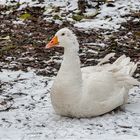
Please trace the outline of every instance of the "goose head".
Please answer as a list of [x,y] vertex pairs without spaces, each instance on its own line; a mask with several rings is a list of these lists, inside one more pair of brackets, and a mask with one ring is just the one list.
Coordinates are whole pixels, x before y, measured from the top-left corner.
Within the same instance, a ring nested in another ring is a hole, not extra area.
[[70,29],[66,28],[63,28],[59,30],[51,40],[46,46],[45,48],[50,48],[58,46],[58,47],[62,46],[60,47],[64,47],[64,49],[68,49],[78,51],[79,49],[79,44],[77,40],[77,37],[75,35]]

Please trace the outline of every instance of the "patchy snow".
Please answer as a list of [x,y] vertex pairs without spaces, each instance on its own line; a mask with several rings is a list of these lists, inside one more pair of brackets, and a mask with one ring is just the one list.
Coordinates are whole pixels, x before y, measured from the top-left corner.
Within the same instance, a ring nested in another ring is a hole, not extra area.
[[85,20],[82,22],[76,23],[74,26],[76,27],[88,29],[94,29],[92,28],[99,29],[97,28],[108,29],[115,30],[120,28],[120,23],[128,21],[127,20],[126,21],[127,17],[126,18],[122,17],[128,14],[133,11],[138,11],[140,8],[140,1],[138,0],[122,0],[124,1],[120,0],[116,0],[114,3],[115,6],[113,7],[108,7],[107,4],[105,4],[101,6],[101,10],[97,12],[99,12],[99,13],[95,18],[87,20]]
[[[62,7],[67,5],[68,1],[66,0],[43,0],[45,1],[41,3],[40,4],[38,0],[17,0],[14,2],[13,2],[10,0],[0,0],[0,4],[3,5],[15,5],[18,1],[21,5],[20,4],[21,8],[19,9],[25,8],[23,7],[28,5],[29,6],[41,6],[41,7],[50,5],[57,6],[57,7],[60,6]],[[70,0],[70,2],[71,2],[69,6],[70,8],[73,7],[74,7],[74,10],[75,8],[77,4],[77,2],[76,4],[77,0]]]
[[[72,23],[75,27],[87,29],[94,29],[92,28],[99,29],[104,29],[117,30],[120,28],[120,24],[123,22],[126,22],[129,18],[129,16],[124,17],[133,11],[138,11],[140,8],[140,1],[138,0],[118,0],[114,1],[114,8],[113,6],[111,7],[107,6],[107,3],[104,4],[100,6],[100,8],[97,12],[97,10],[93,8],[89,9],[86,9],[87,12],[83,14],[86,16],[91,15],[96,15],[95,17],[81,20],[80,22],[74,21],[72,17],[72,10],[75,14],[76,13],[78,6],[77,1],[79,0],[69,0],[71,1],[65,0],[45,0],[44,2],[40,3],[39,4],[38,0],[33,1],[31,0],[19,0],[20,4],[20,7],[17,9],[20,10],[24,8],[28,5],[29,6],[34,6],[46,7],[46,12],[45,10],[44,15],[46,15],[45,19],[49,21],[54,20],[52,16],[57,15],[62,18],[60,19],[63,21],[58,21],[57,20],[58,24],[62,24],[62,22],[66,20]],[[4,4],[9,5],[15,4],[17,3],[13,3],[9,0],[0,0],[0,4]],[[54,7],[61,7],[60,10],[60,12],[54,12]]]
[[[3,70],[0,73],[0,80],[2,85],[1,90],[2,96],[5,98],[12,98],[12,105],[9,110],[1,110],[0,115],[0,140],[32,140],[30,139],[36,140],[53,139],[57,138],[58,139],[78,139],[82,138],[87,139],[95,138],[96,140],[100,139],[105,140],[109,139],[116,140],[124,140],[128,139],[134,140],[138,140],[140,136],[140,113],[139,109],[140,101],[140,88],[135,87],[130,91],[129,102],[126,106],[126,112],[121,111],[117,110],[118,111],[113,111],[102,116],[97,117],[88,119],[79,119],[63,117],[56,115],[52,107],[50,100],[50,96],[49,92],[52,84],[52,78],[40,76],[36,75],[33,70],[28,71],[30,72],[16,71]],[[11,100],[7,100],[7,105]]]
[[13,21],[13,24],[26,24],[21,20],[20,19],[16,21]]

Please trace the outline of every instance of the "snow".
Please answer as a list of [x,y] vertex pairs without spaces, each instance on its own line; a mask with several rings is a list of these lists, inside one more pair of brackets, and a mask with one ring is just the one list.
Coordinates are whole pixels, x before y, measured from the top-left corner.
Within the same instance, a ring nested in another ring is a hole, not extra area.
[[20,20],[16,21],[13,21],[13,24],[24,24],[26,23],[22,23],[24,22]]
[[[62,7],[66,5],[67,4],[67,0],[43,0],[45,1],[40,4],[38,0],[15,0],[17,1],[15,2],[11,2],[11,0],[0,0],[0,4],[3,5],[12,5],[16,4],[16,2],[19,2],[20,3],[22,8],[21,9],[25,6],[28,6],[26,5],[31,6],[43,6],[41,7],[49,5],[58,6],[62,6]],[[70,0],[72,1],[72,5],[70,5],[70,7],[73,6],[75,7],[77,4],[75,0]]]
[[114,7],[107,7],[107,4],[105,4],[101,6],[101,10],[97,12],[99,12],[99,13],[95,18],[87,20],[86,22],[86,20],[82,22],[77,23],[73,26],[80,28],[91,29],[95,28],[96,29],[100,29],[98,28],[105,29],[116,30],[120,28],[120,23],[128,21],[126,19],[128,18],[121,17],[126,15],[128,14],[132,11],[138,11],[139,8],[140,10],[140,2],[139,0],[135,0],[135,3],[134,0],[116,0],[114,4],[116,6]]
[[126,22],[127,18],[126,19],[123,17],[121,16],[124,16],[128,14],[132,11],[138,11],[139,7],[140,9],[140,4],[139,0],[127,0],[121,1],[123,0],[118,0],[114,3],[115,7],[107,7],[107,5],[105,4],[101,6],[101,10],[100,10],[98,15],[93,19],[91,21],[91,19],[87,21],[76,23],[75,26],[76,27],[88,29],[92,29],[95,28],[100,29],[98,28],[104,29],[108,29],[115,30],[120,28],[120,23],[125,22]]
[[113,140],[120,140],[131,139],[138,140],[140,136],[140,113],[139,109],[140,101],[140,88],[136,87],[130,90],[129,99],[129,104],[126,105],[126,112],[121,111],[117,110],[98,117],[88,119],[84,118],[80,119],[63,117],[56,115],[51,104],[50,100],[50,96],[49,92],[52,85],[53,81],[50,77],[37,76],[33,70],[28,71],[30,72],[17,71],[3,70],[0,74],[0,80],[3,86],[1,87],[4,97],[12,97],[13,99],[12,105],[10,110],[0,112],[0,140],[32,140],[30,139],[36,140],[53,139],[57,138],[58,139],[79,139],[81,138],[86,139],[90,139],[92,138],[106,140],[109,138]]
[[134,113],[140,114],[140,103],[135,103],[133,104],[129,104],[126,106],[126,110]]
[[[137,12],[140,8],[140,1],[138,0],[117,0],[113,3],[114,5],[114,7],[109,7],[108,8],[107,3],[102,5],[99,10],[93,9],[86,9],[87,12],[83,14],[86,15],[93,15],[97,13],[98,13],[95,17],[88,19],[84,19],[79,22],[74,21],[72,18],[72,11],[76,12],[78,7],[77,0],[45,0],[44,2],[40,3],[39,4],[38,0],[33,1],[31,0],[20,0],[20,6],[17,10],[21,10],[27,6],[34,6],[46,7],[46,12],[45,10],[44,15],[46,15],[45,19],[49,21],[52,20],[53,20],[53,15],[57,14],[58,15],[63,19],[60,23],[60,21],[56,21],[59,23],[57,24],[62,24],[62,22],[63,20],[67,20],[73,24],[73,22],[75,22],[74,26],[79,28],[90,29],[104,29],[117,30],[120,28],[120,24],[123,22],[127,22],[127,19],[129,19],[129,16],[123,17],[126,15],[133,11],[133,12]],[[13,3],[9,1],[11,0],[7,0],[7,2],[6,4],[6,0],[0,0],[0,4],[13,5],[17,3]],[[52,12],[54,7],[61,7],[61,11],[56,13],[54,12]],[[69,14],[63,17],[61,17],[61,14],[64,13],[68,12],[69,10]],[[51,16],[47,17],[49,13],[49,15]]]

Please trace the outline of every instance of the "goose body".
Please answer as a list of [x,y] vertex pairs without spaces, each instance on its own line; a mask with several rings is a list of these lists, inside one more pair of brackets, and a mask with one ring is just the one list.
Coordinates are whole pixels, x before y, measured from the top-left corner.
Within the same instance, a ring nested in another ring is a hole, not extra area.
[[110,111],[118,107],[123,105],[127,102],[128,92],[131,87],[134,85],[140,84],[136,79],[132,78],[132,74],[133,74],[137,67],[136,63],[130,62],[130,58],[123,55],[116,60],[113,64],[101,64],[108,60],[108,59],[114,55],[113,53],[107,55],[97,66],[93,66],[87,67],[80,69],[80,60],[78,54],[79,45],[75,35],[67,28],[63,28],[57,32],[54,38],[50,42],[47,46],[47,49],[55,45],[60,45],[64,47],[64,55],[62,64],[55,80],[51,89],[51,98],[52,104],[56,113],[63,116],[78,117],[78,118],[83,117],[91,117],[101,115]]

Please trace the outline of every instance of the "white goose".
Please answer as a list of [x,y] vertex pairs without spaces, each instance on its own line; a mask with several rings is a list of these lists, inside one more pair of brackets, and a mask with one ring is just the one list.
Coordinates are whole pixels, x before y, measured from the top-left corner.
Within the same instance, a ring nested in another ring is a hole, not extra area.
[[115,54],[110,54],[105,57],[97,66],[87,67],[80,69],[80,62],[78,54],[79,44],[76,37],[71,30],[67,28],[63,28],[57,32],[52,40],[47,44],[46,48],[50,48],[58,45],[64,47],[64,56],[63,61],[61,67],[53,84],[51,91],[51,98],[52,104],[56,113],[63,116],[78,117],[91,117],[100,115],[108,112],[120,106],[124,105],[127,101],[128,92],[130,88],[134,85],[140,84],[137,80],[131,77],[138,65],[130,62],[130,58],[123,55],[116,60],[113,64],[109,64],[101,65],[105,62]]

